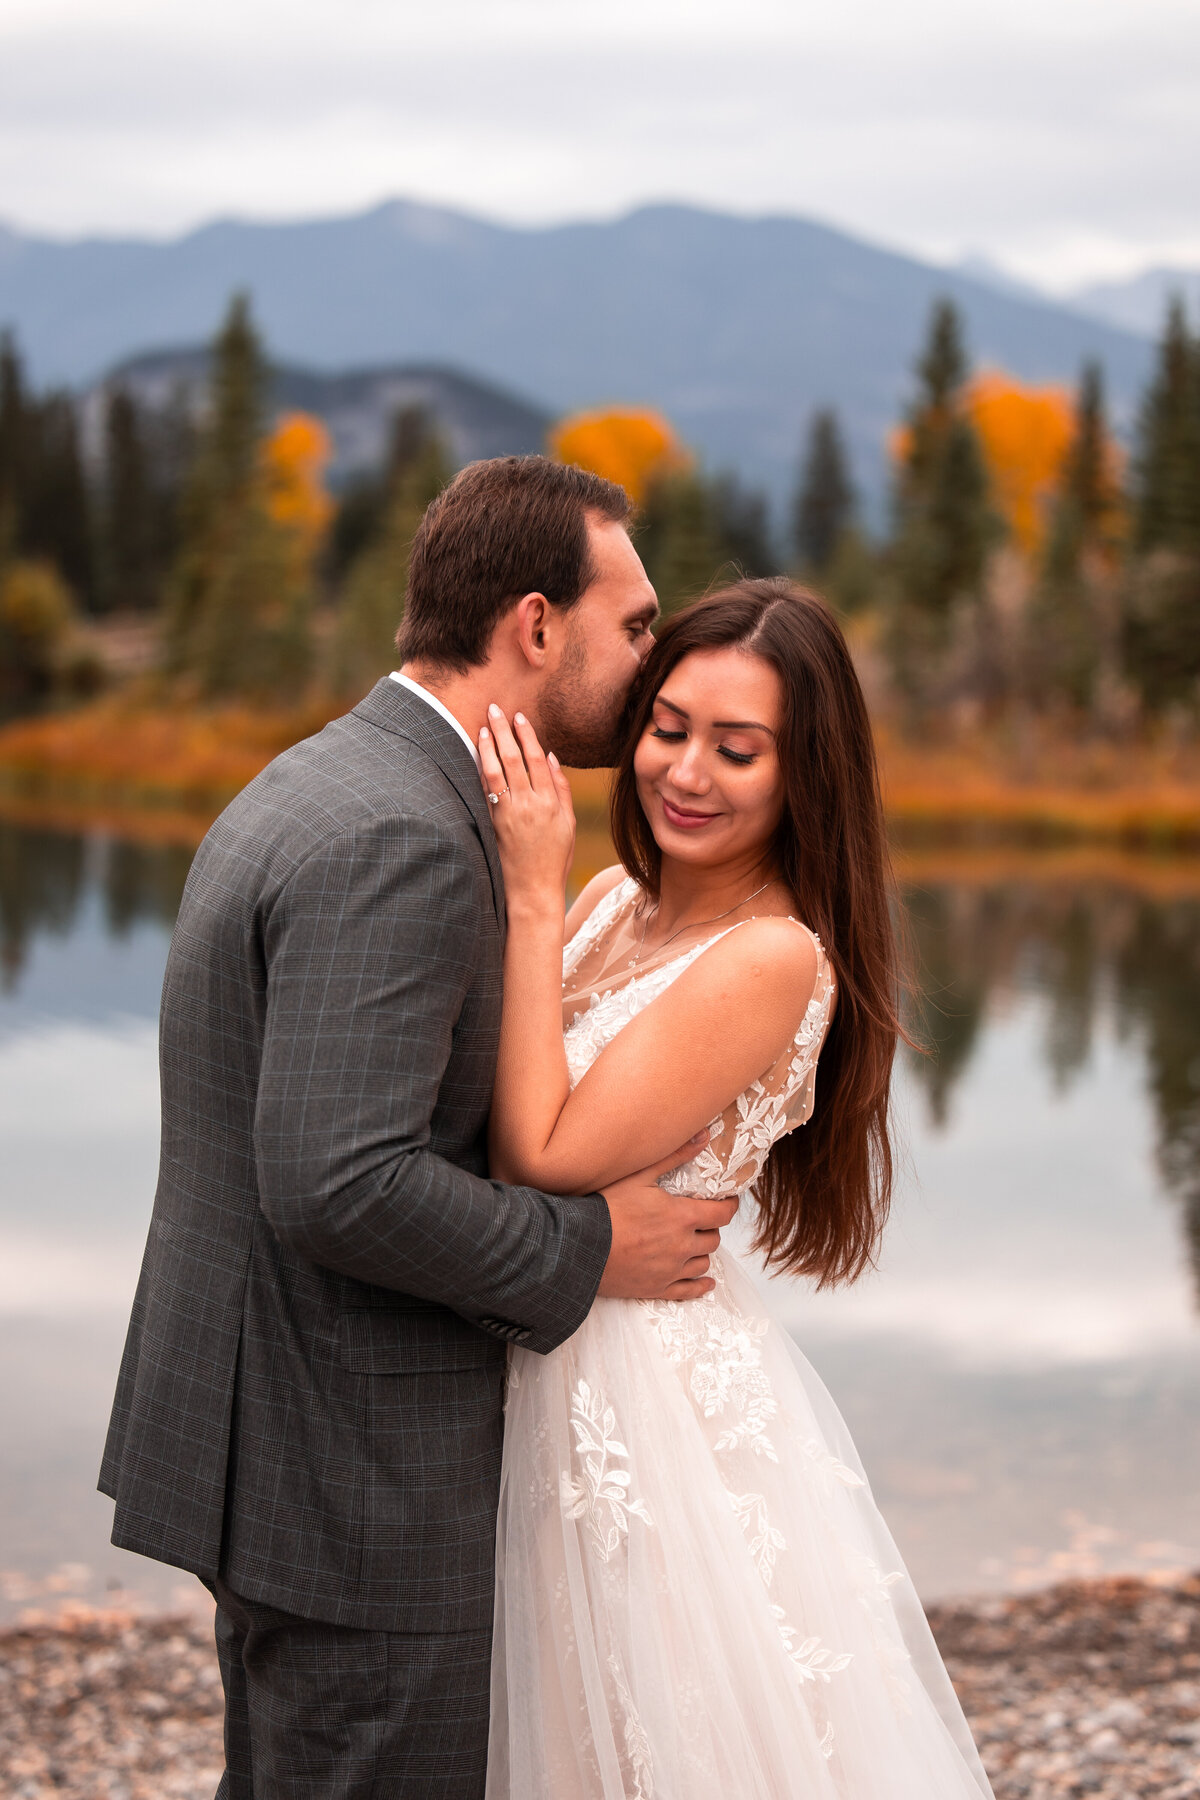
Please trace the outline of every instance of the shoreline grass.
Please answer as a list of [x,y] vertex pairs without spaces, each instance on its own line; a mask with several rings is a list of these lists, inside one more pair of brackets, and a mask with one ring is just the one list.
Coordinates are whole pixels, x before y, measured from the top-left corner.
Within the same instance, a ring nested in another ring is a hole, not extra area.
[[[1200,851],[1200,755],[1194,747],[1143,741],[1119,743],[1081,741],[1046,729],[1022,735],[978,732],[917,744],[880,727],[877,733],[888,821],[901,859],[994,853],[1007,847],[1064,855],[1086,845],[1115,853],[1176,855]],[[233,704],[205,707],[167,701],[159,694],[126,690],[70,711],[11,721],[0,728],[0,807],[8,817],[62,821],[65,828],[92,827],[163,841],[197,841],[222,807],[279,752],[345,711],[346,700],[317,694],[290,708]],[[604,829],[607,817],[607,771],[574,771],[571,778],[582,830]]]

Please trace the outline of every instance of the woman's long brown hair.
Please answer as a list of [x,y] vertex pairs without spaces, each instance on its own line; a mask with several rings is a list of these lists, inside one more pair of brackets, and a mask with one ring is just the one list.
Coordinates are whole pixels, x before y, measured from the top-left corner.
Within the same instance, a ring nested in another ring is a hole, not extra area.
[[809,1123],[775,1142],[756,1188],[759,1210],[756,1245],[777,1268],[816,1277],[819,1287],[853,1280],[873,1263],[891,1199],[894,1171],[888,1119],[891,1076],[899,1036],[899,958],[892,913],[892,881],[873,738],[865,703],[843,633],[820,597],[781,578],[741,581],[692,604],[665,623],[631,697],[626,742],[611,789],[613,843],[625,868],[653,897],[658,895],[662,856],[638,799],[633,759],[660,687],[682,659],[692,653],[734,648],[762,658],[777,671],[784,691],[784,714],[778,745],[786,798],[774,848],[775,867],[794,897],[800,918],[820,937],[839,986],[835,1015],[820,1058],[815,1109]]

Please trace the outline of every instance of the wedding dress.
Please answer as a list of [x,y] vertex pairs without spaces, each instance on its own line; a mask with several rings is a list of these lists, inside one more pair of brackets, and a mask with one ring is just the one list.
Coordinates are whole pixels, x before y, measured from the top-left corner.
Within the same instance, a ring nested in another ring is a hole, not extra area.
[[[597,1301],[576,1334],[546,1357],[517,1349],[511,1353],[500,1511],[488,1800],[919,1800],[978,1800],[991,1790],[909,1578],[875,1507],[847,1431],[828,1394],[725,1247],[713,1258],[714,1292],[694,1302]],[[626,879],[599,903],[564,953],[565,1042],[572,1086],[622,1027],[734,925],[654,964],[636,959],[636,886]],[[693,1162],[663,1180],[665,1189],[714,1195],[750,1187],[773,1142],[812,1113],[816,1063],[830,1018],[836,984],[819,943],[816,991],[792,1046],[713,1126],[710,1141]]]

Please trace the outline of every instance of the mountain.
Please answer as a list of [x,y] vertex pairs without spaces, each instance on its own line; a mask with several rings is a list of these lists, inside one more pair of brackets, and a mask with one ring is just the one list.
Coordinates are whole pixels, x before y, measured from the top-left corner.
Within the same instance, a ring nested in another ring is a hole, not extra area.
[[977,251],[971,251],[960,258],[955,266],[959,273],[972,280],[1007,295],[1037,302],[1046,302],[1047,295],[1032,284],[1012,274],[984,253]]
[[6,231],[0,234],[0,321],[14,325],[37,380],[84,384],[135,350],[201,340],[212,334],[234,288],[248,288],[273,357],[327,371],[395,363],[446,366],[527,395],[554,412],[612,402],[653,404],[664,411],[713,467],[730,467],[781,496],[794,477],[799,448],[814,406],[833,403],[843,417],[860,485],[877,501],[885,486],[886,438],[910,392],[911,371],[935,296],[948,293],[963,307],[973,356],[1032,381],[1071,381],[1086,356],[1103,361],[1118,412],[1128,418],[1148,368],[1149,346],[1137,337],[1048,301],[1008,293],[795,216],[737,217],[680,205],[647,206],[615,221],[532,228],[506,226],[446,210],[396,200],[353,216],[279,225],[219,221],[171,242],[91,239],[61,243]]
[[1200,268],[1155,267],[1125,280],[1094,284],[1075,290],[1070,303],[1079,310],[1125,330],[1152,335],[1161,333],[1170,296],[1182,294],[1188,303],[1194,329],[1200,325]]
[[[361,369],[329,374],[276,362],[270,369],[270,405],[275,412],[301,410],[320,416],[331,434],[333,451],[330,476],[335,487],[352,474],[378,465],[385,455],[392,418],[402,407],[421,406],[432,417],[456,465],[486,457],[542,451],[552,415],[496,387],[452,369],[415,365]],[[83,402],[84,441],[93,452],[100,446],[106,392],[119,384],[150,408],[164,408],[182,389],[195,407],[203,398],[210,358],[205,347],[149,354],[124,361],[86,392]]]

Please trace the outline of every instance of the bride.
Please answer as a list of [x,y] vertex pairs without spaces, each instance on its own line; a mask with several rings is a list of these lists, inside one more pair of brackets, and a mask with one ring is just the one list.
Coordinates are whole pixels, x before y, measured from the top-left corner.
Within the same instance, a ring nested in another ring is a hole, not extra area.
[[[674,1192],[742,1192],[759,1248],[773,1268],[831,1283],[854,1280],[873,1260],[892,1188],[887,1102],[898,1027],[885,841],[869,721],[843,636],[823,603],[784,581],[745,581],[690,606],[665,625],[635,693],[628,743],[614,777],[611,824],[621,863],[588,883],[563,924],[562,895],[575,841],[569,787],[525,720],[492,712],[479,746],[504,866],[508,916],[501,1048],[491,1123],[493,1173],[554,1191],[588,1191],[645,1166],[708,1128],[694,1161],[662,1180],[665,1207]],[[644,1302],[599,1298],[581,1329],[549,1355],[511,1352],[499,1527],[488,1800],[976,1800],[992,1792],[918,1602],[834,1405],[730,1251],[714,1254],[699,1299]]]

